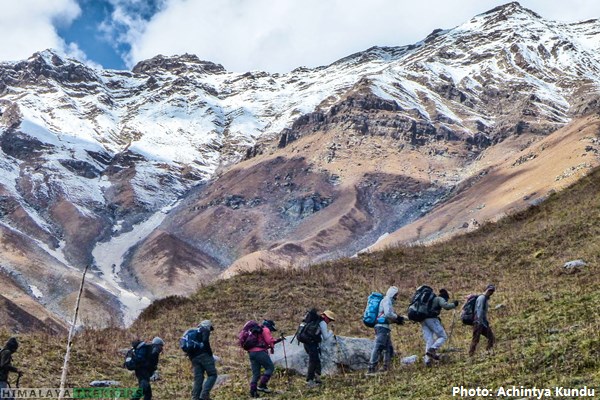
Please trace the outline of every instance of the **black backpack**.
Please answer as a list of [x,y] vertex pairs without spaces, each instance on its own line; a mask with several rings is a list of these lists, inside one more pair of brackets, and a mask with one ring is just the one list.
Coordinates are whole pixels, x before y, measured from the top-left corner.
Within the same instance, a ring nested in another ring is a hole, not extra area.
[[476,294],[472,294],[468,296],[466,301],[462,308],[461,313],[461,319],[464,325],[473,325],[475,317],[475,309],[477,298],[480,296]]
[[314,308],[308,311],[302,322],[299,326],[294,337],[299,343],[308,344],[320,343],[322,338],[321,337],[321,332],[319,324],[322,320],[318,313]]
[[134,370],[138,369],[144,365],[147,359],[151,352],[151,345],[142,342],[136,347],[131,347],[126,354],[124,363],[124,367],[129,370]]
[[431,286],[423,285],[418,288],[413,296],[410,304],[408,308],[408,319],[416,322],[420,322],[428,318],[432,318],[438,315],[433,310],[433,301],[436,297]]
[[[0,371],[2,371],[4,369],[5,365],[0,365]],[[2,353],[5,349],[4,348],[0,348],[0,357]]]

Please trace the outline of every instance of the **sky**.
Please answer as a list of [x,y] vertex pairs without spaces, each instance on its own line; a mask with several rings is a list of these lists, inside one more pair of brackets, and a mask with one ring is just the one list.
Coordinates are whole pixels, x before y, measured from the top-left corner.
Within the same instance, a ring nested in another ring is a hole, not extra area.
[[[0,62],[26,59],[35,52],[51,48],[60,53],[80,60],[94,67],[113,69],[131,69],[137,62],[160,54],[168,56],[187,53],[196,55],[201,59],[221,64],[230,71],[241,72],[260,70],[271,72],[286,72],[300,66],[313,67],[329,64],[346,56],[373,46],[402,46],[420,41],[436,28],[448,29],[460,25],[474,16],[507,2],[488,0],[211,0],[0,0],[2,6],[0,16]],[[569,22],[600,18],[600,0],[523,0],[519,3],[548,19]]]

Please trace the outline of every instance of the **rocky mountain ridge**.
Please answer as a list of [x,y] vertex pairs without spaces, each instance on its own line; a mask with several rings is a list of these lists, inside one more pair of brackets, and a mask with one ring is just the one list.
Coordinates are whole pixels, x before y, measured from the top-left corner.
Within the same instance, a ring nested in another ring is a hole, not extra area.
[[[375,47],[317,69],[299,68],[284,75],[259,72],[235,73],[192,55],[155,58],[138,63],[131,72],[94,69],[46,50],[22,62],[0,63],[0,180],[1,276],[38,303],[65,318],[69,303],[65,300],[76,291],[78,271],[86,264],[94,265],[90,296],[106,314],[97,324],[129,322],[152,298],[189,292],[212,279],[256,267],[305,265],[315,261],[350,255],[370,246],[383,236],[414,223],[465,193],[460,189],[481,182],[497,187],[509,181],[482,179],[495,167],[496,176],[531,176],[517,192],[522,201],[501,201],[485,215],[469,214],[478,223],[545,196],[599,165],[597,120],[600,74],[600,21],[594,20],[571,24],[548,21],[513,2],[479,15],[455,29],[437,30],[415,45],[390,48]],[[453,233],[466,217],[440,225],[424,237],[420,228],[389,243],[421,241]],[[567,174],[566,179],[547,179],[536,187],[537,176],[528,174],[528,160],[537,159],[562,168],[556,175]],[[555,133],[574,138],[567,157],[561,150],[561,140],[549,138]],[[65,285],[53,283],[68,275]]]

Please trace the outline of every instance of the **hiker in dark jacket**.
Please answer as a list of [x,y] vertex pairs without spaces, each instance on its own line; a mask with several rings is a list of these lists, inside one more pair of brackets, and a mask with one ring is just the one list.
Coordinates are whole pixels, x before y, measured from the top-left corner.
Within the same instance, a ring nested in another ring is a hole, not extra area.
[[[194,383],[192,391],[192,400],[210,400],[210,392],[214,385],[217,379],[217,371],[213,354],[210,344],[210,334],[214,329],[210,320],[204,320],[198,325],[199,331],[199,338],[198,342],[202,344],[202,348],[189,355],[194,371]],[[205,372],[207,376],[206,381],[204,381],[204,376]]]
[[[267,385],[274,371],[274,365],[270,357],[269,350],[272,355],[275,344],[280,342],[283,338],[275,340],[271,333],[277,331],[274,320],[263,320],[261,327],[262,329],[257,346],[248,350],[248,354],[250,362],[252,374],[250,385],[250,396],[253,398],[259,397],[258,392],[271,393]],[[261,369],[265,370],[261,377]]]
[[432,300],[431,307],[432,317],[424,319],[421,323],[422,331],[426,346],[425,351],[424,361],[426,365],[431,365],[431,359],[437,360],[441,359],[437,352],[447,340],[447,335],[439,317],[442,309],[450,310],[455,309],[458,305],[458,301],[448,302],[449,298],[449,292],[445,289],[440,289],[439,295]]
[[368,375],[377,373],[377,367],[381,353],[384,353],[382,372],[388,371],[394,351],[392,344],[390,323],[404,324],[404,318],[396,314],[393,305],[396,301],[399,289],[395,286],[391,286],[387,291],[385,297],[380,301],[377,322],[374,328],[376,337],[374,346],[371,355],[369,364]]
[[[155,337],[150,344],[141,341],[136,347],[136,351],[140,350],[145,346],[149,346],[143,351],[146,351],[143,361],[140,365],[136,367],[135,372],[138,382],[139,388],[141,388],[143,392],[143,400],[152,400],[152,392],[150,384],[150,379],[155,373],[158,367],[159,357],[164,345],[164,341],[160,337]],[[130,400],[138,400],[142,397],[134,397]]]
[[322,382],[320,377],[321,373],[320,346],[322,342],[326,342],[335,337],[334,332],[328,329],[328,324],[336,320],[336,316],[334,312],[330,310],[325,310],[319,317],[319,322],[318,337],[314,342],[308,343],[304,343],[304,348],[309,357],[308,368],[306,380],[308,387],[314,387],[320,385]]
[[481,336],[486,337],[488,341],[486,350],[490,351],[493,347],[495,342],[495,338],[487,317],[489,299],[494,293],[496,289],[494,285],[490,284],[486,288],[485,292],[481,295],[479,295],[476,301],[474,317],[472,342],[469,351],[469,356],[473,356],[475,352]]
[[8,383],[9,375],[10,372],[17,373],[19,377],[23,374],[21,371],[12,365],[12,356],[17,350],[19,346],[17,339],[12,336],[6,343],[0,352],[0,390],[11,387]]

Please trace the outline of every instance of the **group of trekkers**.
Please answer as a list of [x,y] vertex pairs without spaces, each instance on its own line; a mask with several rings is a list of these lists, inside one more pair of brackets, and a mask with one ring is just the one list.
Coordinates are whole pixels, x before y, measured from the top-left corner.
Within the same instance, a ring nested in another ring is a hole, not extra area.
[[[391,336],[391,323],[403,325],[408,320],[420,323],[425,344],[423,359],[425,365],[430,366],[441,358],[438,352],[448,337],[439,317],[442,309],[451,310],[459,306],[458,300],[449,301],[450,295],[443,287],[436,296],[431,287],[425,285],[418,288],[409,305],[407,316],[397,314],[394,307],[400,289],[392,285],[387,291],[385,296],[375,293],[371,294],[363,319],[366,325],[375,328],[375,344],[372,351],[368,368],[367,376],[388,371],[394,351]],[[274,320],[264,319],[261,323],[251,320],[244,325],[238,335],[238,344],[243,350],[247,351],[252,375],[249,386],[250,397],[255,398],[259,397],[259,393],[271,393],[268,384],[274,372],[274,365],[269,353],[273,354],[276,343],[286,340],[283,335],[275,339],[274,334],[277,330]],[[210,343],[210,334],[214,329],[210,320],[204,320],[195,328],[187,330],[179,341],[180,348],[189,356],[194,372],[194,382],[192,390],[192,400],[209,400],[211,391],[217,379],[217,373]],[[328,325],[337,319],[335,313],[329,309],[319,313],[314,307],[308,311],[291,340],[302,344],[308,356],[308,364],[306,382],[308,387],[318,387],[321,383],[321,344],[335,337]],[[494,336],[487,317],[489,299],[495,291],[495,286],[490,284],[486,288],[483,294],[469,296],[462,310],[461,318],[464,324],[472,325],[473,331],[469,354],[473,356],[482,334],[488,340],[487,349],[491,350],[494,344]],[[149,381],[157,366],[154,357],[151,363],[135,370],[139,381],[139,386],[144,389],[144,400],[152,399]],[[162,340],[156,338],[152,342],[151,354],[158,354],[162,348]],[[368,321],[371,311],[373,315],[372,324]]]
[[[367,326],[373,326],[375,331],[375,344],[371,354],[367,375],[372,375],[389,370],[391,359],[394,352],[391,336],[390,323],[403,325],[406,319],[420,323],[425,344],[425,349],[423,360],[425,365],[431,366],[434,359],[438,362],[441,358],[437,351],[446,343],[448,336],[441,322],[440,315],[442,309],[449,310],[455,309],[459,304],[458,300],[449,303],[450,295],[446,289],[442,288],[437,296],[431,287],[425,285],[418,288],[410,303],[407,316],[398,315],[393,308],[400,290],[395,286],[391,286],[381,300],[375,302],[375,306],[371,317],[373,321],[369,324],[369,307],[372,298],[382,297],[380,293],[372,293],[363,320]],[[462,310],[461,321],[466,325],[472,325],[472,339],[469,351],[469,357],[474,355],[481,336],[486,337],[488,341],[487,346],[488,351],[492,349],[495,341],[494,335],[487,318],[488,308],[488,301],[497,288],[491,283],[486,288],[483,294],[469,296]],[[379,365],[379,361],[383,357],[383,364]]]
[[[442,309],[453,310],[460,304],[457,300],[450,302],[448,290],[441,288],[436,296],[431,287],[425,285],[418,288],[412,299],[406,316],[397,314],[394,307],[400,289],[392,285],[384,295],[375,292],[370,295],[363,319],[364,324],[375,329],[375,342],[370,359],[367,376],[388,371],[394,351],[391,336],[391,324],[403,324],[408,320],[420,323],[425,343],[423,362],[428,366],[441,359],[438,352],[448,337],[439,317]],[[275,339],[272,334],[277,331],[274,320],[265,319],[260,323],[249,320],[238,334],[238,345],[248,353],[252,376],[250,382],[250,397],[257,398],[260,393],[271,393],[268,384],[274,371],[274,365],[269,353],[273,354],[275,345],[285,339],[283,335]],[[193,368],[194,380],[192,391],[192,400],[210,400],[210,393],[217,379],[217,371],[209,337],[214,329],[211,320],[204,320],[195,327],[186,331],[180,340],[179,345],[189,359]],[[302,343],[308,356],[307,387],[315,387],[321,385],[321,344],[335,337],[328,325],[337,319],[335,313],[330,310],[319,312],[314,308],[308,311],[292,340]],[[133,341],[125,359],[124,367],[135,372],[142,393],[131,400],[152,400],[151,381],[157,379],[157,366],[165,342],[157,336],[150,343],[139,340]],[[468,355],[473,357],[482,334],[488,340],[487,349],[491,350],[494,344],[494,336],[487,317],[489,299],[495,291],[495,285],[488,285],[483,294],[469,296],[462,310],[462,322],[472,326],[472,339]],[[13,372],[21,376],[21,372],[12,365],[12,354],[18,350],[17,338],[10,338],[0,353],[0,389],[8,387],[8,373]]]

